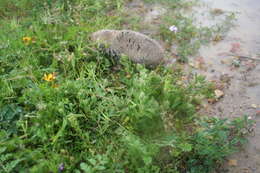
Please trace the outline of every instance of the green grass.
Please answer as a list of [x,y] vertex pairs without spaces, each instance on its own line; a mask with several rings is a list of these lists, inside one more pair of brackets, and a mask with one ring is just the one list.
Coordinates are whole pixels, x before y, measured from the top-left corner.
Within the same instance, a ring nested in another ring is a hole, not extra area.
[[[159,67],[153,70],[149,70],[140,65],[133,64],[123,56],[120,61],[122,67],[118,70],[114,70],[112,61],[97,50],[94,43],[89,40],[89,35],[94,31],[105,28],[121,28],[126,19],[122,19],[123,9],[126,2],[106,0],[80,0],[32,1],[26,0],[8,1],[2,0],[0,11],[0,142],[0,172],[38,173],[55,172],[82,172],[91,173],[102,172],[106,173],[121,172],[151,172],[180,173],[184,172],[195,173],[207,173],[218,167],[228,155],[235,151],[239,145],[243,143],[245,132],[252,122],[246,118],[230,121],[213,118],[207,118],[197,114],[196,110],[200,105],[201,100],[214,97],[213,92],[214,86],[200,76],[192,76],[188,81],[182,80],[185,75],[177,65],[174,69]],[[55,79],[48,81],[44,80],[44,76],[54,73]],[[179,36],[186,35],[192,31],[184,30]],[[57,170],[64,164],[64,171]],[[186,21],[189,19],[180,19]]]

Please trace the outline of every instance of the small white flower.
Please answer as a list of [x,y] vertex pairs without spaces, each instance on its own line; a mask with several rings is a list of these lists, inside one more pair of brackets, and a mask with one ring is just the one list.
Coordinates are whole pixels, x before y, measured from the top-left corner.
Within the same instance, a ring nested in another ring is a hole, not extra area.
[[250,120],[253,118],[250,116],[247,118]]
[[169,30],[175,33],[179,32],[178,31],[178,28],[175,26],[173,25],[169,27]]

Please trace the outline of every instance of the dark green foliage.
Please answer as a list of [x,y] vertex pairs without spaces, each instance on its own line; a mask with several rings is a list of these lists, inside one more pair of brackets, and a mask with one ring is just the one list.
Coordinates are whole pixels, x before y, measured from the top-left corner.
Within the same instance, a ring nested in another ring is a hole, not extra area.
[[[0,23],[2,27],[0,31],[0,166],[0,172],[36,172],[58,172],[59,165],[64,164],[64,172],[102,172],[106,173],[115,172],[121,173],[126,172],[163,172],[167,173],[198,172],[209,172],[219,165],[225,156],[234,151],[236,146],[242,142],[244,132],[250,124],[247,119],[238,119],[231,122],[218,119],[203,119],[196,114],[196,106],[199,106],[200,99],[212,97],[212,87],[202,76],[194,76],[188,81],[182,81],[183,73],[178,69],[173,70],[160,67],[152,71],[128,61],[126,56],[121,58],[120,68],[116,70],[115,64],[111,63],[107,57],[96,51],[95,45],[88,38],[90,33],[101,28],[120,27],[120,12],[123,2],[119,1],[76,0],[72,1],[43,1],[36,5],[37,1],[2,1],[5,7],[11,5],[22,10],[25,15],[20,19],[7,17],[11,12],[15,16],[20,14],[11,8],[0,10]],[[46,76],[53,74],[55,79],[46,80]],[[24,41],[23,37],[30,37],[30,41]]]
[[19,120],[23,114],[23,112],[22,107],[18,106],[17,105],[12,103],[13,104],[8,104],[4,106],[1,107],[0,118],[0,129],[5,130],[8,134],[12,134],[17,133],[17,128],[16,124],[17,120]]

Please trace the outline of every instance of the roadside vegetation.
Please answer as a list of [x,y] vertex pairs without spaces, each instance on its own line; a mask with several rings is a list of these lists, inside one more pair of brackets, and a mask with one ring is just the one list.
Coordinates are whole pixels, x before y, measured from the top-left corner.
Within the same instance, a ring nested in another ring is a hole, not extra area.
[[[247,133],[252,121],[245,118],[230,120],[224,120],[198,114],[202,100],[214,99],[214,85],[206,81],[204,77],[195,75],[187,77],[180,67],[176,64],[174,68],[159,67],[153,70],[149,70],[140,65],[133,64],[124,57],[120,59],[121,69],[113,69],[113,63],[104,55],[98,51],[95,44],[89,40],[89,35],[93,32],[103,28],[116,29],[121,29],[127,21],[124,11],[124,5],[130,1],[116,0],[74,0],[70,1],[62,0],[12,0],[0,0],[0,135],[0,172],[11,173],[17,172],[21,173],[72,172],[96,173],[100,172],[109,173],[145,173],[155,172],[176,173],[208,173],[219,167],[226,157],[237,150],[245,141],[244,137]],[[203,40],[210,40],[215,36],[209,33],[207,39],[203,39],[197,35],[202,32],[213,33],[210,29],[195,27],[190,19],[183,17],[178,17],[178,23],[172,23],[181,29],[177,36],[171,36],[166,22],[162,27],[158,34],[164,41],[173,42],[179,45],[178,54],[184,59],[196,52],[199,46],[193,46],[194,40],[199,41],[195,45],[200,45]],[[168,1],[176,11],[189,7],[192,3],[184,3],[180,0]],[[138,24],[129,22],[129,29],[134,28]]]

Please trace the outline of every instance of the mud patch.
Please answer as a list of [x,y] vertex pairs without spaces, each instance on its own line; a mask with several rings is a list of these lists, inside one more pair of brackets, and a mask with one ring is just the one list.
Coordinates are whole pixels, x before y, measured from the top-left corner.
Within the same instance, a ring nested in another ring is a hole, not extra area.
[[[260,5],[260,1],[256,0],[246,0],[242,1],[230,0],[231,1],[221,0],[216,1],[208,0],[203,1],[209,5],[205,7],[209,13],[213,9],[219,9],[224,12],[231,11],[236,12],[237,19],[235,23],[235,27],[230,30],[224,39],[216,44],[211,44],[207,47],[202,47],[199,55],[203,57],[207,67],[207,71],[199,70],[195,71],[204,75],[209,79],[220,80],[221,75],[225,74],[231,77],[230,84],[227,88],[224,89],[225,97],[215,104],[210,106],[206,113],[212,116],[216,116],[228,118],[237,117],[245,115],[255,120],[256,124],[254,134],[248,138],[249,142],[243,150],[235,154],[228,159],[236,160],[238,164],[231,166],[226,164],[221,172],[238,173],[260,173],[260,115],[258,115],[260,100],[260,68],[259,61],[251,61],[250,58],[240,59],[236,56],[226,56],[225,52],[231,52],[242,55],[248,54],[246,55],[257,57],[260,51],[260,23],[259,19]],[[204,16],[202,24],[214,25],[213,18],[205,17]]]
[[[260,61],[253,60],[249,57],[254,57],[259,58],[260,50],[260,0],[245,0],[241,1],[233,0],[202,0],[203,4],[198,7],[194,7],[195,13],[186,14],[198,19],[197,25],[202,26],[210,27],[218,25],[220,21],[225,21],[225,17],[230,14],[234,13],[236,17],[234,24],[231,30],[227,33],[230,23],[224,23],[224,37],[216,37],[215,42],[201,47],[199,55],[190,58],[190,63],[184,67],[192,73],[196,73],[204,75],[209,80],[219,83],[219,89],[224,92],[224,97],[221,97],[217,103],[206,105],[203,113],[212,116],[216,116],[226,118],[240,117],[245,115],[256,121],[255,131],[249,139],[249,142],[244,149],[227,159],[232,159],[238,161],[236,166],[225,165],[222,172],[237,173],[260,173],[260,115],[257,113],[260,108],[256,107],[260,104]],[[128,4],[127,13],[134,14],[142,21],[142,26],[138,26],[138,31],[151,36],[157,35],[160,25],[160,19],[166,15],[168,8],[157,4],[149,5],[145,4],[140,0],[134,0]],[[174,53],[176,52],[176,45],[171,45],[169,49]],[[242,56],[245,58],[238,58]]]

